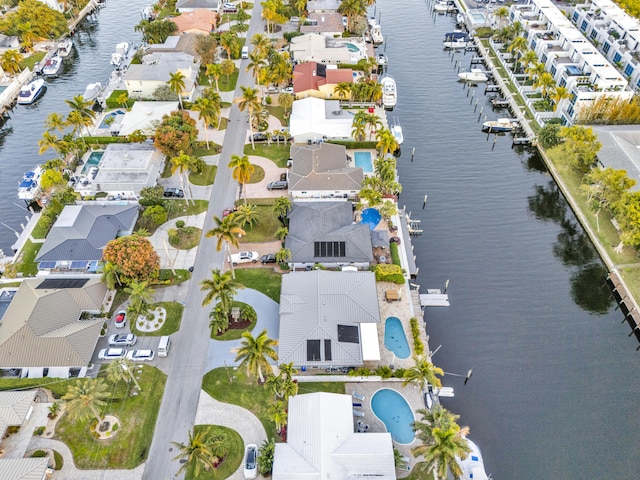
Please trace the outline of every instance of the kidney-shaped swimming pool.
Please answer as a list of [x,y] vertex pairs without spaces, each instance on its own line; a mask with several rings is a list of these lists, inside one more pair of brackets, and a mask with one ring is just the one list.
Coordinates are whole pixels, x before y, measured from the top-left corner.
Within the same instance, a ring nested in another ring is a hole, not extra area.
[[411,424],[415,421],[413,413],[411,408],[402,394],[390,389],[381,389],[374,394],[371,400],[371,407],[374,413],[385,425],[393,440],[398,443],[403,444],[409,444],[413,442],[415,434]]

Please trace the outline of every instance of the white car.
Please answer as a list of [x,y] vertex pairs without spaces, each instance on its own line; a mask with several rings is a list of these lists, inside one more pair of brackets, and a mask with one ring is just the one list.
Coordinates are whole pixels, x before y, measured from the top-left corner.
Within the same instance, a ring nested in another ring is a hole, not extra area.
[[99,351],[98,355],[98,359],[102,360],[123,359],[127,353],[127,350],[120,348],[109,348],[107,349],[103,349]]
[[137,341],[137,336],[133,334],[129,333],[125,333],[121,334],[114,334],[110,336],[108,340],[109,346],[133,346]]
[[258,452],[257,445],[253,444],[248,444],[245,449],[244,464],[244,478],[249,480],[257,478],[257,456]]
[[292,86],[288,86],[282,89],[282,93],[294,94],[294,88]]
[[231,255],[231,263],[235,266],[242,263],[257,263],[260,257],[259,252],[251,251],[243,251]]
[[155,354],[153,350],[132,350],[127,353],[126,358],[133,362],[138,362],[151,361],[155,358]]

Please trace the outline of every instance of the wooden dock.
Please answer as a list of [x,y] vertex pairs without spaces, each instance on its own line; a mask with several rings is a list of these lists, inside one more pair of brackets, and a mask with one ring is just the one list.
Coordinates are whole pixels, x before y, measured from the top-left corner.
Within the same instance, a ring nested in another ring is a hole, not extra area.
[[100,7],[100,5],[97,0],[90,0],[86,6],[82,10],[75,19],[70,20],[68,24],[70,35],[74,34],[78,26],[87,16],[91,14]]
[[26,68],[20,74],[13,78],[11,82],[7,87],[0,95],[0,115],[4,117],[8,115],[8,112],[12,110],[16,103],[17,98],[22,86],[29,82],[35,75],[35,73]]
[[[613,269],[609,274],[606,281],[611,290],[614,297],[617,302],[624,317],[623,323],[626,320],[631,328],[630,336],[635,334],[637,340],[640,342],[640,310],[635,300],[628,292],[627,286],[626,286],[617,269]],[[640,345],[636,348],[640,350]]]

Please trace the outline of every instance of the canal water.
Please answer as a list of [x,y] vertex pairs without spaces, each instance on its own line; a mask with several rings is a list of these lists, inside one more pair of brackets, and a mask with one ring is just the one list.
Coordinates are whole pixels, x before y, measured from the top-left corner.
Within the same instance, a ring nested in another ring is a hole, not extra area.
[[127,41],[133,44],[140,42],[140,34],[134,31],[134,27],[141,19],[140,12],[143,7],[151,3],[150,0],[107,0],[104,7],[83,22],[73,37],[75,48],[71,56],[64,60],[63,69],[59,77],[47,80],[47,92],[33,105],[15,107],[9,120],[0,129],[0,198],[4,199],[0,216],[0,248],[8,255],[12,255],[11,246],[17,238],[13,230],[21,231],[20,225],[26,222],[25,217],[28,213],[22,200],[17,199],[17,186],[24,172],[31,169],[35,166],[55,157],[51,150],[42,155],[38,154],[38,142],[44,130],[44,121],[49,113],[56,112],[66,116],[70,108],[63,101],[84,93],[86,87],[89,83],[98,82],[105,84],[113,68],[110,64],[110,58],[118,42]]
[[[400,101],[389,117],[401,122],[405,139],[398,169],[404,189],[400,199],[421,223],[424,234],[414,239],[421,288],[442,288],[448,278],[451,308],[430,308],[425,315],[431,351],[441,346],[432,360],[450,374],[464,375],[472,368],[473,374],[466,386],[462,377],[447,374],[442,383],[455,388],[455,397],[443,399],[444,406],[461,416],[460,423],[470,427],[470,437],[481,447],[487,472],[502,480],[574,479],[579,480],[600,478],[630,480],[639,478],[637,456],[640,437],[640,418],[637,414],[640,372],[636,338],[628,338],[629,329],[604,283],[606,271],[537,154],[511,149],[511,136],[489,137],[481,132],[480,109],[490,120],[510,114],[493,112],[482,87],[470,91],[457,81],[456,60],[469,69],[471,53],[450,54],[441,48],[445,33],[455,29],[452,16],[432,16],[430,5],[421,0],[400,5],[390,0],[379,0],[375,13],[382,26],[389,63],[388,71],[397,81]],[[424,195],[429,195],[423,211]]]

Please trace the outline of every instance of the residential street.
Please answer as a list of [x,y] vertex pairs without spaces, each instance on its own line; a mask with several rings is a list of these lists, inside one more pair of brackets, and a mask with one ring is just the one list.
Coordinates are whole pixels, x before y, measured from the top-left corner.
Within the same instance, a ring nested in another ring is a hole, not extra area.
[[[194,424],[200,396],[202,377],[206,371],[210,343],[209,332],[209,309],[200,307],[203,296],[199,287],[200,281],[210,276],[211,270],[223,267],[223,251],[216,251],[216,239],[203,237],[196,258],[193,275],[186,298],[186,304],[180,331],[173,336],[172,360],[152,444],[143,477],[148,480],[166,480],[185,477],[175,475],[182,464],[173,460],[178,450],[171,442],[185,442]],[[213,215],[222,216],[223,209],[233,204],[237,193],[237,183],[231,179],[231,171],[227,167],[232,154],[241,154],[247,135],[247,112],[242,112],[234,105],[231,110],[218,169],[211,195],[208,214],[203,229],[205,233],[214,227]],[[263,32],[260,3],[256,2],[247,36],[249,40],[254,34]],[[252,86],[254,82],[250,74],[245,71],[247,61],[241,61],[237,86]]]

